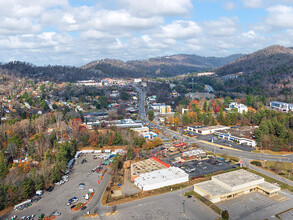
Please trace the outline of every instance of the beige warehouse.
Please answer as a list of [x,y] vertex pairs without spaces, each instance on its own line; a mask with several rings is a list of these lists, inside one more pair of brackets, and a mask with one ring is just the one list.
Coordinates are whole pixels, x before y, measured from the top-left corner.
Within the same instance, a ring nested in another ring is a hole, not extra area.
[[204,197],[210,200],[211,202],[216,203],[222,201],[255,191],[259,191],[269,196],[277,194],[280,189],[281,188],[265,181],[263,177],[257,175],[242,169],[234,171],[230,172],[214,176],[213,176],[211,180],[199,183],[194,185],[194,191]]

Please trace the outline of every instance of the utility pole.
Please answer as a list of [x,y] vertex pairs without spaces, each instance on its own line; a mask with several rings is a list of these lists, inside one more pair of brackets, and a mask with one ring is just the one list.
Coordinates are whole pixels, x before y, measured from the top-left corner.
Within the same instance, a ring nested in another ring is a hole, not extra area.
[[183,213],[185,216],[185,201],[184,199],[182,205],[183,203]]

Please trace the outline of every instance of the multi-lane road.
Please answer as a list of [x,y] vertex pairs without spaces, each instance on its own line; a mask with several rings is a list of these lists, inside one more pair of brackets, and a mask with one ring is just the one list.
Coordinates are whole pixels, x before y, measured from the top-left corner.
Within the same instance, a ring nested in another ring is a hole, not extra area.
[[[293,154],[287,155],[270,155],[254,153],[243,151],[238,150],[236,149],[228,148],[217,146],[212,143],[203,142],[195,138],[191,138],[186,136],[184,136],[177,132],[168,129],[162,126],[157,125],[152,123],[149,123],[153,126],[158,128],[159,129],[172,136],[176,135],[177,137],[178,138],[183,139],[188,143],[192,144],[193,143],[197,143],[200,147],[210,151],[229,155],[238,157],[245,161],[254,160],[274,161],[287,162],[293,162]],[[135,87],[136,89],[139,94],[140,98],[139,103],[139,108],[140,112],[139,113],[141,119],[143,120],[147,120],[145,109],[145,96],[146,98],[144,91],[140,88],[136,86]]]

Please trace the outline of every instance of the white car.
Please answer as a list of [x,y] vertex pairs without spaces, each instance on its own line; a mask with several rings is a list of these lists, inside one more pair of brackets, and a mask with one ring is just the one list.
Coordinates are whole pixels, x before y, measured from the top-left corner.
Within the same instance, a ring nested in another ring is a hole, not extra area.
[[51,215],[58,216],[62,215],[61,214],[60,212],[55,212]]

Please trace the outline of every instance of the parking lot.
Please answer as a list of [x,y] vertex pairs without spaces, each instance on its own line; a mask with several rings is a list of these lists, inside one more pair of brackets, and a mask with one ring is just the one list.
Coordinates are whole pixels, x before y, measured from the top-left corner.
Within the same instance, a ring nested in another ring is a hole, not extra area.
[[[45,216],[50,216],[54,212],[59,212],[62,214],[59,216],[55,216],[59,219],[66,219],[65,216],[72,215],[74,211],[69,208],[74,204],[68,205],[67,204],[69,199],[75,197],[79,200],[73,204],[88,201],[83,197],[87,194],[89,189],[94,189],[95,192],[99,189],[99,185],[98,181],[101,177],[99,173],[95,172],[91,172],[92,169],[100,165],[102,159],[93,159],[93,154],[89,154],[87,155],[81,156],[76,160],[72,170],[69,175],[68,181],[61,185],[54,185],[54,188],[51,192],[45,191],[40,200],[31,204],[33,205],[20,211],[18,210],[14,210],[7,216],[0,219],[11,219],[11,216],[17,215],[18,219],[20,219],[24,216],[31,216],[33,213],[36,217],[34,218],[37,219],[40,214],[45,214]],[[84,188],[79,186],[80,183],[84,183]],[[83,211],[75,211],[78,212],[82,212],[86,213],[88,211],[86,209]],[[81,163],[84,158],[85,158],[87,162]]]
[[[228,210],[231,220],[244,219],[250,220],[251,219],[259,220],[268,219],[276,219],[275,214],[279,213],[292,207],[293,201],[293,194],[287,191],[280,191],[279,194],[281,195],[274,197],[269,197],[261,193],[257,192],[250,193],[236,198],[218,203],[216,204],[223,210]],[[286,212],[285,219],[290,216],[290,212],[288,215]],[[284,197],[281,200],[280,197]]]
[[[183,190],[176,191],[161,195],[151,197],[137,201],[135,201],[119,205],[116,208],[118,212],[116,215],[110,216],[101,215],[101,219],[122,220],[126,219],[133,220],[213,220],[217,218],[217,214],[207,206],[198,200],[193,198],[187,198],[182,196]],[[193,187],[189,187],[189,192]],[[112,211],[110,206],[108,211]]]
[[200,161],[199,160],[195,160],[175,165],[181,168],[188,173],[190,177],[196,177],[202,175],[213,173],[219,171],[223,171],[227,170],[238,167],[235,165],[230,164],[230,162],[226,162],[225,160],[221,160],[221,158],[213,158],[213,157],[208,159]]
[[227,139],[218,138],[212,134],[205,135],[197,134],[198,135],[197,139],[202,140],[209,141],[210,143],[213,137],[213,142],[217,144],[222,145],[233,148],[244,151],[248,151],[249,152],[253,150],[255,150],[255,148],[247,145],[235,143],[236,142],[225,140]]

